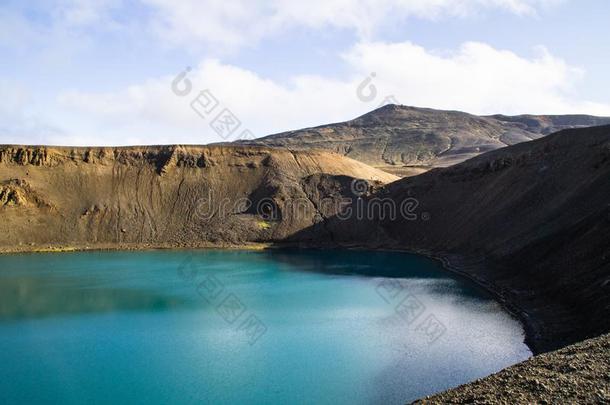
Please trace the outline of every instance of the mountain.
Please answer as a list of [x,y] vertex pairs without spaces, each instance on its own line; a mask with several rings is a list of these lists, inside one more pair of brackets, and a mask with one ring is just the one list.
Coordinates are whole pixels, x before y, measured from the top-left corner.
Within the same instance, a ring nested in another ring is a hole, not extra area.
[[526,115],[510,117],[501,115],[487,116],[478,116],[456,111],[445,111],[394,105],[387,105],[351,121],[277,134],[257,139],[248,143],[268,146],[304,149],[318,148],[335,152],[397,175],[409,175],[418,174],[434,167],[445,167],[458,163],[485,152],[539,138],[560,130],[610,124],[610,118],[576,115],[542,116]]

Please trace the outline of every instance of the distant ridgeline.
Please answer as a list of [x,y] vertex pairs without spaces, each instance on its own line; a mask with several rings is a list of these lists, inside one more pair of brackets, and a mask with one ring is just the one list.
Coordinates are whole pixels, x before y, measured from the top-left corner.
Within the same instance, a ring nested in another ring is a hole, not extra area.
[[[478,116],[456,111],[443,111],[395,105],[387,105],[351,121],[277,134],[244,143],[289,147],[293,149],[320,148],[338,153],[397,174],[417,174],[426,169],[447,166],[460,162],[485,152],[539,138],[563,129],[580,128],[610,124],[610,118],[576,115],[538,116],[533,115],[511,116],[498,115],[490,116]],[[423,170],[415,171],[406,171],[405,166]]]

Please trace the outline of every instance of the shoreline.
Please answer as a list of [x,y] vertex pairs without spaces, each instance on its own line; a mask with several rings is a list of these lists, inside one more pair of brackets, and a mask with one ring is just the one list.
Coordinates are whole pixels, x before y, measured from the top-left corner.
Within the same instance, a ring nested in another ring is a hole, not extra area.
[[[165,244],[102,244],[72,245],[19,246],[4,248],[0,248],[0,255],[17,254],[58,253],[129,251],[191,250],[235,250],[258,251],[295,248],[300,249],[317,249],[322,250],[335,249],[381,251],[403,253],[424,256],[439,263],[440,267],[445,271],[467,280],[483,290],[495,299],[502,307],[508,313],[522,324],[524,331],[524,342],[534,356],[545,352],[541,346],[542,335],[539,321],[519,303],[506,297],[501,288],[490,281],[469,273],[462,267],[451,262],[450,254],[397,247],[381,246],[371,246],[356,244],[337,244],[326,246],[298,243],[265,243],[254,242],[250,243],[204,243],[191,245]],[[551,341],[554,336],[547,336]],[[462,256],[465,260],[468,256]]]
[[0,247],[0,255],[38,253],[54,253],[89,252],[118,251],[144,251],[167,250],[204,250],[208,249],[241,250],[264,250],[269,248],[271,244],[267,243],[246,243],[242,244],[228,243],[205,243],[190,245],[170,244],[172,243],[160,244],[105,244],[69,245],[57,245],[55,246],[46,244],[40,247],[32,246],[22,246]]
[[498,287],[486,280],[481,279],[462,270],[452,265],[449,259],[442,257],[428,256],[441,262],[442,267],[447,271],[464,278],[475,284],[490,294],[509,314],[520,322],[524,329],[524,342],[534,356],[546,352],[541,349],[539,341],[541,337],[541,327],[536,319],[526,310],[520,305],[507,298],[500,292]]

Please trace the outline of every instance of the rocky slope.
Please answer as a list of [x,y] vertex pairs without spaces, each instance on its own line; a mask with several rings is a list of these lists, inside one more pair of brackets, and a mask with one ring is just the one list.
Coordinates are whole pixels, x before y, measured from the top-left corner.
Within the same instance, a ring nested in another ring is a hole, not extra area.
[[563,129],[610,124],[610,118],[604,118],[580,115],[548,116],[536,116],[528,115],[511,117],[499,115],[483,117],[455,111],[445,111],[393,105],[388,105],[351,121],[273,135],[249,142],[254,144],[302,149],[317,148],[333,151],[393,173],[401,175],[412,175],[421,173],[433,167],[445,167],[489,151],[538,138]]
[[[393,181],[395,177],[348,158],[324,152],[294,152],[257,147],[145,147],[123,148],[60,148],[5,146],[0,148],[0,246],[3,250],[18,249],[35,249],[42,246],[55,245],[83,247],[104,244],[169,245],[176,246],[212,242],[242,243],[248,241],[264,241],[281,239],[320,220],[315,196],[311,191],[322,175],[364,177],[380,184]],[[286,201],[294,202],[294,206],[287,206]]]

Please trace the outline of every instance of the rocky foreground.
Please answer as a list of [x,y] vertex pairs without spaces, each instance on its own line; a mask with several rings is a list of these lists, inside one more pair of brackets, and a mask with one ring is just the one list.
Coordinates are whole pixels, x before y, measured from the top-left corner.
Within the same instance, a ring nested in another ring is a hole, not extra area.
[[610,334],[584,341],[557,351],[540,355],[488,377],[459,387],[455,389],[414,402],[414,404],[527,404],[597,404],[610,403]]

